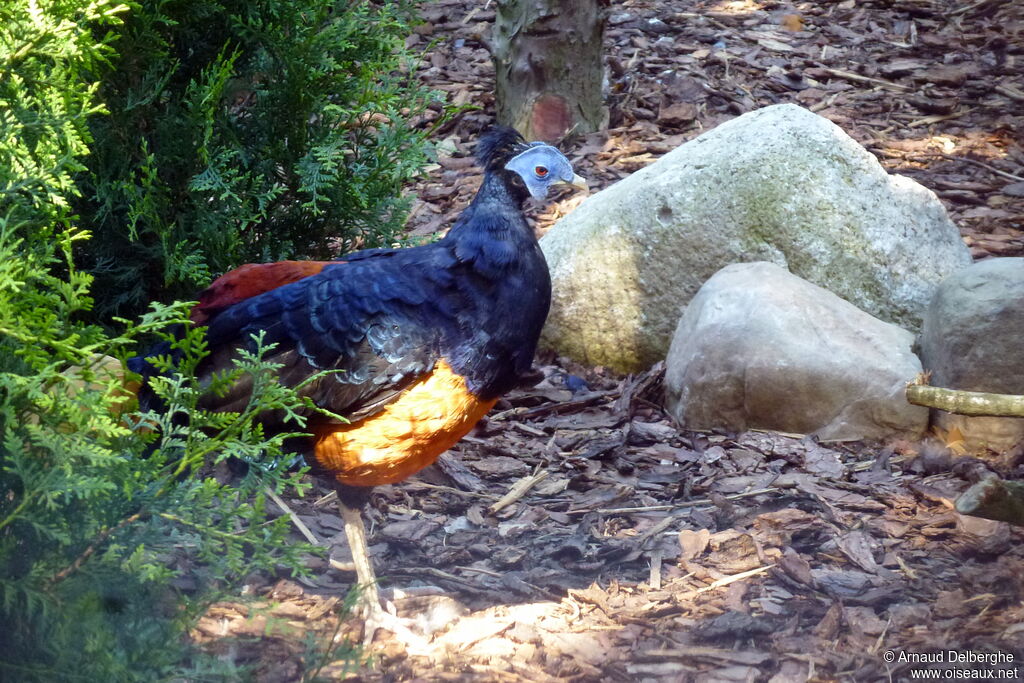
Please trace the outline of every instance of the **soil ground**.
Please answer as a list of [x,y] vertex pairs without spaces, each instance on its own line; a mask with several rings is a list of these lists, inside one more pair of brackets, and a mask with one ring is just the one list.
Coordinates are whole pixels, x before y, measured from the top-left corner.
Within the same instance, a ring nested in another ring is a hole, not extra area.
[[[938,434],[921,443],[823,444],[797,435],[678,432],[660,408],[660,368],[629,378],[544,355],[537,361],[544,380],[503,400],[485,421],[436,465],[400,485],[380,487],[367,511],[371,550],[383,586],[408,593],[397,607],[418,617],[428,644],[416,651],[381,632],[368,651],[373,663],[349,674],[331,640],[360,639],[358,620],[338,618],[353,576],[313,557],[314,581],[254,576],[245,591],[253,600],[219,603],[192,634],[204,647],[253,670],[260,681],[325,680],[408,681],[910,681],[926,668],[938,679],[1024,678],[1024,531],[1003,524],[959,516],[951,507],[957,494],[990,469],[1015,479],[1024,476],[1024,449],[975,460],[952,437]],[[977,259],[1024,254],[1024,5],[1014,0],[855,0],[789,4],[743,0],[715,2],[654,0],[612,3],[607,33],[610,131],[569,140],[562,147],[596,190],[609,185],[718,123],[761,106],[793,101],[838,123],[893,172],[910,176],[938,193]],[[419,77],[469,109],[439,125],[440,159],[417,187],[409,234],[424,237],[445,229],[468,203],[481,179],[470,157],[476,136],[493,122],[493,72],[486,43],[494,15],[493,2],[442,0],[428,4],[409,45],[427,47]],[[314,495],[285,502],[340,561],[348,550],[332,497]],[[541,232],[581,200],[570,195],[534,217]]]

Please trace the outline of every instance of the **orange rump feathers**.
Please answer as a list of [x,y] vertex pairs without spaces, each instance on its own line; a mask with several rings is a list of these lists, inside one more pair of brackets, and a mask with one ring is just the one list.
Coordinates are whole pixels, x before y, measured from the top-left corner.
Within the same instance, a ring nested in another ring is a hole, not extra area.
[[432,372],[413,383],[393,402],[378,413],[351,424],[326,426],[314,434],[314,457],[318,464],[333,473],[339,482],[353,486],[374,486],[398,482],[429,465],[464,436],[496,403],[498,399],[480,400],[471,393],[464,378],[456,374],[444,360],[438,362]]

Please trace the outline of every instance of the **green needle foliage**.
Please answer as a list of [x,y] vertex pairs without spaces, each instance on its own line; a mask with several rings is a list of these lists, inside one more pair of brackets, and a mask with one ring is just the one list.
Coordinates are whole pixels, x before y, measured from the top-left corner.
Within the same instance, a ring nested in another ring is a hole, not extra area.
[[[286,541],[287,518],[268,522],[264,493],[302,485],[283,465],[282,437],[264,434],[258,416],[273,409],[295,416],[296,432],[304,427],[298,411],[312,408],[274,380],[278,366],[264,359],[266,348],[242,357],[210,387],[199,386],[193,371],[206,350],[202,332],[191,329],[180,339],[166,330],[185,321],[186,305],[154,306],[135,323],[115,319],[117,334],[83,321],[92,311],[93,277],[77,268],[73,251],[115,254],[116,242],[156,240],[196,268],[220,268],[207,252],[216,241],[209,235],[179,242],[187,220],[162,201],[179,204],[208,231],[221,214],[224,245],[258,243],[273,218],[293,211],[291,202],[275,203],[260,220],[242,221],[237,216],[259,213],[270,186],[245,185],[274,172],[260,158],[264,150],[223,142],[240,129],[200,128],[199,139],[207,141],[202,162],[225,177],[237,170],[224,193],[188,189],[199,182],[189,169],[176,187],[139,165],[113,200],[116,182],[101,185],[112,203],[96,227],[108,242],[102,249],[79,226],[89,223],[73,214],[72,206],[84,201],[73,179],[92,163],[94,176],[113,161],[88,157],[96,133],[149,145],[141,129],[160,130],[159,105],[171,102],[155,70],[131,72],[155,88],[132,90],[137,100],[118,102],[126,110],[145,109],[135,127],[119,131],[102,109],[98,76],[111,73],[117,36],[130,9],[111,0],[8,0],[0,5],[0,681],[70,681],[209,680],[216,677],[208,661],[189,651],[184,633],[208,604],[255,570],[301,569],[299,554],[311,549]],[[152,384],[168,410],[137,414],[123,376],[122,361],[139,351],[138,338],[167,340],[182,360],[174,367],[164,358],[165,375]],[[194,46],[177,45],[174,60],[183,63],[206,48],[210,56],[181,111],[207,106],[212,119],[224,116],[222,91],[203,90],[243,54],[219,41],[209,48],[196,32]],[[210,413],[199,408],[202,392],[220,389],[247,373],[255,386],[250,404],[238,413]],[[224,486],[206,474],[209,464],[233,457],[251,462],[250,474],[238,486]],[[134,262],[127,247],[117,264],[142,276],[146,268],[165,268],[164,260]],[[387,129],[364,127],[344,133],[388,140]],[[171,20],[142,17],[151,26],[170,30]],[[231,203],[244,205],[232,223],[226,218]],[[150,223],[165,210],[174,217],[156,227]],[[116,214],[129,226],[116,234]],[[185,592],[180,578],[200,587]],[[240,672],[222,673],[222,680],[237,679]],[[218,14],[205,17],[214,32]],[[200,93],[218,93],[205,103]]]
[[360,0],[142,0],[120,29],[114,68],[103,72],[99,95],[110,114],[89,121],[96,142],[81,183],[83,198],[75,205],[96,237],[82,252],[82,265],[97,277],[97,310],[102,316],[136,314],[152,301],[191,297],[214,277],[239,264],[295,258],[328,258],[353,248],[381,246],[394,241],[408,210],[401,189],[426,163],[426,132],[412,130],[405,121],[430,105],[432,96],[415,81],[404,46],[412,15],[410,3]]

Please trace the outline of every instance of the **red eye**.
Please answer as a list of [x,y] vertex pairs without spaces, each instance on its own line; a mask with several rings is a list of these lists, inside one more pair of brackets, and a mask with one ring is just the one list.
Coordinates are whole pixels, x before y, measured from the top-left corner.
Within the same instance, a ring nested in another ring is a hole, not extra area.
[[548,173],[548,168],[541,166],[536,166],[535,169],[535,174],[539,177],[544,178]]

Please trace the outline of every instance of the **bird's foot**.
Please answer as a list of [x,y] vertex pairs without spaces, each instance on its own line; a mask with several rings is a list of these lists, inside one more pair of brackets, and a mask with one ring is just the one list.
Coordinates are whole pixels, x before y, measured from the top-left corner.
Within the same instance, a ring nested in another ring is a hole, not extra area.
[[407,653],[411,655],[427,655],[431,649],[429,644],[436,633],[446,630],[469,610],[439,588],[431,586],[420,586],[402,589],[392,588],[381,591],[379,597],[371,603],[365,592],[360,602],[364,618],[363,645],[368,651],[378,630],[390,631],[396,641],[403,644]]
[[369,599],[371,600],[360,600],[360,609],[364,624],[363,631],[363,647],[366,652],[370,650],[377,632],[382,630],[390,632],[395,640],[403,644],[408,654],[413,655],[426,655],[429,651],[429,639],[417,631],[417,625],[414,620],[398,616],[396,608],[393,602],[389,600]]

